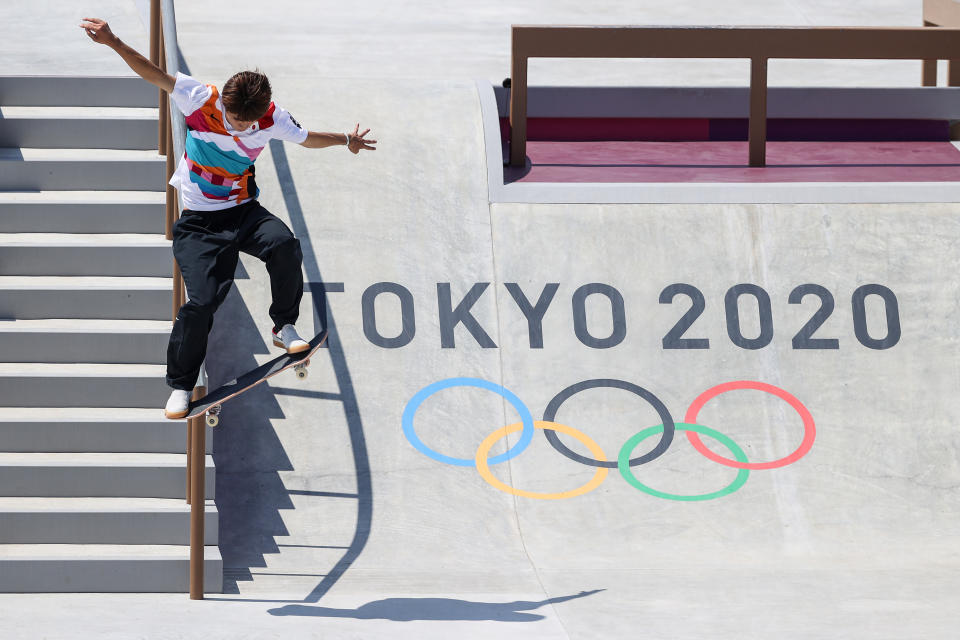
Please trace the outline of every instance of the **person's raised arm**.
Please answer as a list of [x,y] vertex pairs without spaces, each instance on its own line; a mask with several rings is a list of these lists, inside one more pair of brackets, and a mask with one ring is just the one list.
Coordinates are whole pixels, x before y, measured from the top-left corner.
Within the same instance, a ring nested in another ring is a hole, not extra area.
[[83,22],[79,25],[93,41],[107,46],[117,52],[130,68],[146,81],[169,93],[173,91],[176,79],[171,75],[166,73],[156,65],[132,48],[121,41],[111,30],[106,21],[96,18],[82,18]]
[[361,150],[377,150],[374,146],[378,141],[365,139],[365,136],[369,133],[370,129],[366,129],[363,133],[359,133],[359,123],[352,134],[317,132],[309,131],[306,140],[300,144],[305,147],[310,148],[322,148],[340,145],[340,146],[347,145],[350,151],[356,154]]

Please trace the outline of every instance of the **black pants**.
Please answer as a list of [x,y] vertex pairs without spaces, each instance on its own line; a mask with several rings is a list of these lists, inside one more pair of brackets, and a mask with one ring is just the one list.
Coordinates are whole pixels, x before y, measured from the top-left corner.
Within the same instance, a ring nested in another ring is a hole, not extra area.
[[224,300],[232,285],[240,251],[257,257],[265,263],[271,282],[272,304],[269,311],[275,330],[296,322],[303,291],[302,254],[299,242],[285,224],[253,200],[232,208],[210,212],[185,210],[173,229],[173,252],[184,278],[188,301],[178,312],[169,341],[167,357],[167,384],[174,389],[190,390],[194,387],[206,353],[208,334],[213,324],[214,313]]

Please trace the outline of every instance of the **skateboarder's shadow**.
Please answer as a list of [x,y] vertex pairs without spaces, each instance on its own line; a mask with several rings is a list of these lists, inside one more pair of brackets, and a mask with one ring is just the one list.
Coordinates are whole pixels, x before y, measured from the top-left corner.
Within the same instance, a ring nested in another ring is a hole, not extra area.
[[288,605],[267,611],[272,615],[283,616],[329,617],[363,619],[383,619],[397,621],[478,621],[531,622],[546,619],[543,615],[526,612],[557,603],[597,594],[601,590],[583,591],[574,595],[555,597],[540,601],[486,602],[477,602],[448,598],[388,598],[367,603],[355,609],[344,609],[296,604]]

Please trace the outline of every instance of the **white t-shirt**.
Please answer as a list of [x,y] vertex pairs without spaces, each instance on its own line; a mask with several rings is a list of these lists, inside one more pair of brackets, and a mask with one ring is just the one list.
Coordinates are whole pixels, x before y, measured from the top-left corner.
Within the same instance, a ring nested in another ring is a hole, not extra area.
[[265,115],[244,131],[237,131],[228,123],[217,87],[206,85],[187,75],[178,72],[173,92],[169,95],[186,117],[187,131],[184,155],[170,181],[171,185],[178,189],[185,209],[207,211],[229,208],[257,197],[258,191],[255,185],[253,163],[269,141],[274,138],[302,144],[308,134],[286,110],[272,103]]

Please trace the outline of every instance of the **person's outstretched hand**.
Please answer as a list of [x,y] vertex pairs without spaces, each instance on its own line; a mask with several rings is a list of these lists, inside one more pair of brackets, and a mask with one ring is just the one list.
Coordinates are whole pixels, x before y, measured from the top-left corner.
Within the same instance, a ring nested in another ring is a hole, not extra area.
[[359,133],[359,122],[350,136],[350,141],[348,145],[349,150],[354,154],[358,154],[361,149],[370,150],[377,150],[374,146],[377,142],[376,140],[368,140],[364,138],[370,131],[369,127],[363,133]]
[[82,18],[83,22],[79,26],[84,29],[89,37],[95,42],[109,46],[115,43],[119,39],[111,30],[107,22],[101,19],[95,18]]

